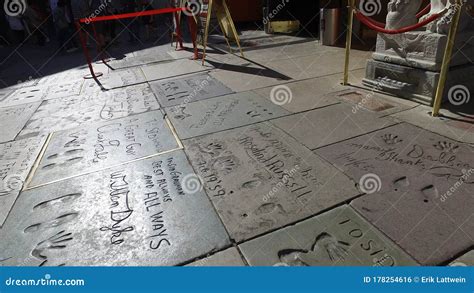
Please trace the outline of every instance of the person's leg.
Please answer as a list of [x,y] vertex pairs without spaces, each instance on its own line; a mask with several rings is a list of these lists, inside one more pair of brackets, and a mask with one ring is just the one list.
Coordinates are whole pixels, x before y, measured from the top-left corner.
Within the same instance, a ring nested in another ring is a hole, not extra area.
[[70,25],[67,29],[66,33],[67,35],[67,42],[68,42],[70,47],[72,48],[76,48],[77,50],[78,46],[74,36],[75,32],[76,31],[72,29]]
[[[109,32],[111,40],[116,41],[118,40],[115,40],[116,36],[116,29],[118,20],[112,20],[114,21],[110,21],[110,32]],[[118,14],[118,11],[113,11],[113,14]]]
[[39,27],[35,27],[33,32],[32,32],[34,36],[36,39],[37,45],[42,46],[46,45],[45,44],[46,39],[45,38]]
[[13,30],[13,32],[15,39],[16,42],[21,43],[25,40],[25,31],[23,30]]
[[130,34],[130,42],[140,41],[140,21],[138,18],[134,18],[129,20],[131,21],[131,22],[129,26],[130,31],[129,36]]
[[57,29],[56,34],[58,42],[58,47],[61,51],[66,49],[65,46],[66,37],[65,34],[64,29]]

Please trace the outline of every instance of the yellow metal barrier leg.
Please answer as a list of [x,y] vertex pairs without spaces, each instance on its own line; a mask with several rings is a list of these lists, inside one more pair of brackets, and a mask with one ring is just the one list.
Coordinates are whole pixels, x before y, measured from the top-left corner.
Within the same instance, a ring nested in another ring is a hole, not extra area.
[[348,28],[346,38],[346,44],[345,59],[344,76],[343,85],[348,85],[349,73],[350,53],[352,42],[353,22],[354,14],[355,0],[349,0],[348,15]]
[[209,0],[208,7],[208,11],[205,29],[204,35],[203,46],[202,64],[204,67],[205,62],[207,46],[208,43],[209,31],[210,24],[212,11],[213,7],[213,0]]
[[463,0],[456,0],[456,11],[451,23],[446,47],[443,59],[438,85],[434,102],[433,107],[432,116],[435,117],[439,116],[439,112],[440,110],[446,83],[448,73],[456,36],[457,31],[463,3]]

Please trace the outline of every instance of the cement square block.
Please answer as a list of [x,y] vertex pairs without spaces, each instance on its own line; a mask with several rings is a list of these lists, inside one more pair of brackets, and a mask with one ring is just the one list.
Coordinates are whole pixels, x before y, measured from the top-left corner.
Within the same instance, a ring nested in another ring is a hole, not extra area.
[[239,245],[239,247],[250,265],[255,266],[378,266],[388,267],[395,266],[412,266],[417,264],[413,259],[399,248],[395,244],[347,206],[341,206],[325,213]]
[[179,137],[184,139],[246,125],[259,122],[287,115],[287,111],[252,92],[247,92],[243,93],[238,93],[181,105],[164,108],[177,131]]
[[177,265],[220,250],[231,245],[226,232],[204,191],[188,186],[189,175],[195,176],[182,150],[143,160],[23,192],[0,233],[0,258],[2,265],[29,266],[33,265],[52,266],[64,265],[71,266],[148,266]]
[[217,210],[232,238],[240,242],[315,214],[360,194],[355,187],[355,183],[350,180],[342,173],[315,155],[276,127],[266,122],[184,141],[185,149],[195,170],[200,177],[208,194]]
[[118,119],[111,121],[92,124],[82,127],[54,133],[38,166],[29,187],[40,185],[83,174],[90,173],[138,159],[179,148],[178,144],[160,110]]

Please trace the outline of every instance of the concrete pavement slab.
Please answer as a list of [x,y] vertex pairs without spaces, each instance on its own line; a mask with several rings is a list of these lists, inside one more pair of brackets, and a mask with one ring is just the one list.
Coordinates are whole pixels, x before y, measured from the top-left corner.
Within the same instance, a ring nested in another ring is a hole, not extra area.
[[9,107],[14,106],[31,103],[41,102],[47,93],[47,88],[41,87],[31,86],[33,87],[29,87],[21,88],[16,90],[7,97],[0,103],[0,107]]
[[15,90],[13,88],[9,87],[8,88],[0,89],[0,105],[2,105],[4,100],[6,100],[9,95],[12,94]]
[[179,59],[174,61],[144,66],[141,67],[148,81],[152,81],[162,79],[175,77],[188,74],[212,70],[214,68],[208,64],[202,66],[199,60]]
[[279,72],[267,67],[263,67],[256,64],[247,64],[243,65],[226,65],[217,70],[210,72],[210,75],[221,81],[224,84],[236,92],[240,92],[252,90],[276,85],[290,81],[290,77],[284,75]]
[[[343,72],[344,66],[344,58],[341,58],[341,55],[333,52],[327,52],[328,49],[322,49],[313,55],[287,59],[266,61],[264,64],[278,72],[297,80],[324,76]],[[371,56],[371,52],[365,52],[365,54],[356,54],[352,55],[351,62],[349,68],[350,70],[365,69],[367,59]]]
[[32,187],[76,176],[82,174],[90,173],[113,166],[179,148],[178,144],[162,114],[159,110],[146,113],[118,119],[111,121],[92,124],[71,130],[54,133],[29,186]]
[[362,109],[357,109],[353,106],[346,104],[337,104],[330,106],[273,120],[272,123],[291,135],[310,149],[315,149],[347,139],[383,128],[397,123],[391,119],[381,118],[375,113]]
[[335,165],[359,184],[359,189],[368,194],[351,202],[359,212],[421,263],[429,265],[436,265],[449,260],[455,255],[471,246],[474,235],[474,224],[469,220],[472,215],[471,209],[465,207],[474,206],[474,158],[472,150],[468,145],[459,143],[420,128],[407,124],[400,124],[379,131],[317,150],[316,153],[322,156]]
[[164,108],[177,131],[179,137],[184,139],[246,125],[259,122],[289,114],[287,111],[252,92],[246,92],[242,93],[238,93],[177,106]]
[[460,267],[474,266],[474,250],[472,250],[458,258],[452,262],[451,261],[450,266],[462,266]]
[[76,96],[65,98],[44,101],[38,110],[32,117],[25,128],[19,136],[24,137],[64,130],[80,126],[86,123],[92,123],[102,121],[106,121],[155,110],[160,108],[157,100],[148,85],[145,84],[114,90],[91,96]]
[[117,89],[129,86],[145,83],[146,81],[145,76],[139,66],[133,68],[121,69],[112,71],[99,78],[98,82],[93,79],[86,80],[82,93],[82,94],[87,95],[91,95],[95,94],[100,91]]
[[43,137],[16,141],[0,144],[0,223],[0,227],[2,226],[15,202],[32,167],[35,162],[37,157],[41,150],[46,139]]
[[[443,109],[442,108],[440,117],[431,117],[432,108],[422,105],[410,110],[394,114],[395,118],[423,128],[458,141],[461,141],[474,144],[474,115],[457,114],[457,113]],[[467,111],[470,108],[466,107]]]
[[167,107],[185,104],[205,99],[229,94],[234,92],[233,91],[214,78],[207,74],[197,74],[179,78],[156,81],[149,83],[152,89],[156,95],[162,107]]
[[246,266],[240,254],[236,248],[232,247],[200,260],[193,262],[187,266],[203,267],[207,267],[220,266],[218,267],[227,266]]
[[157,63],[165,61],[171,61],[175,59],[175,58],[165,52],[163,53],[159,53],[151,55],[144,55],[127,57],[122,59],[115,59],[106,63],[116,70],[119,69],[123,69],[132,67],[146,65],[154,63]]
[[6,142],[15,139],[22,129],[38,108],[40,106],[40,102],[32,103],[15,106],[10,107],[0,108],[0,125],[2,125],[2,131],[0,131],[0,142]]
[[253,90],[258,94],[270,100],[274,100],[278,101],[278,93],[282,94],[287,93],[288,97],[287,99],[281,98],[279,105],[292,113],[296,113],[335,104],[340,103],[340,100],[327,96],[331,93],[343,90],[347,87],[340,85],[339,75],[324,76],[326,77],[313,78],[306,80],[287,83],[261,89]]
[[176,265],[220,250],[230,245],[229,240],[224,228],[205,193],[197,189],[191,190],[186,181],[186,176],[194,173],[182,151],[176,151],[165,155],[135,162],[115,168],[23,192],[0,233],[0,259],[3,265],[84,266],[143,266]]
[[349,206],[342,206],[320,215],[242,244],[238,246],[251,266],[257,266],[382,266],[386,267],[397,266],[413,266],[417,264],[413,259],[356,213]]
[[358,195],[354,182],[280,130],[267,122],[249,126],[184,141],[186,151],[194,168],[204,183],[205,188],[232,238],[239,242],[294,222],[317,213]]

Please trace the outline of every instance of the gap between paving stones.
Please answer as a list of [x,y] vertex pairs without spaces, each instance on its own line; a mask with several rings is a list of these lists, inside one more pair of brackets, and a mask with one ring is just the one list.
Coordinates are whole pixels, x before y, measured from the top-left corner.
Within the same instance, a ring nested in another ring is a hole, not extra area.
[[[30,173],[22,191],[29,190],[59,182],[73,178],[94,173],[103,171],[112,168],[126,164],[135,162],[147,159],[184,149],[183,143],[182,142],[177,135],[173,126],[169,120],[165,115],[164,120],[169,127],[172,134],[179,148],[176,148],[132,160],[117,164],[91,171],[85,172],[80,173],[73,176],[69,176],[56,180],[40,184],[34,186],[30,186],[32,179],[36,172],[50,142],[52,138],[56,133],[56,132],[49,134],[47,141],[43,147],[40,154],[35,162],[35,164],[30,172]],[[123,117],[126,118],[136,116],[134,115]],[[146,112],[141,114],[151,113],[150,112]],[[135,115],[140,115],[139,113]],[[113,119],[112,121],[117,119]]]

